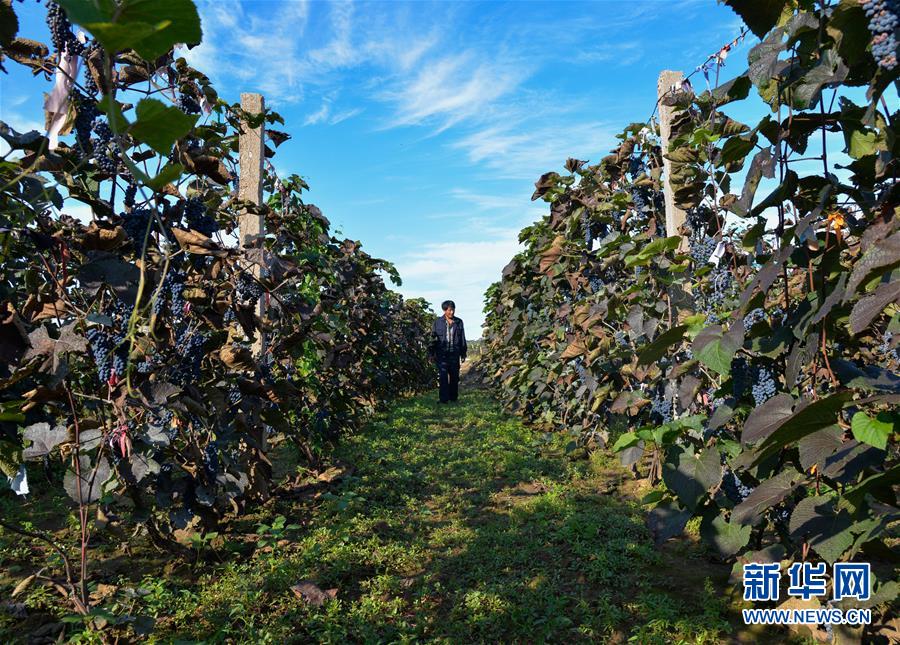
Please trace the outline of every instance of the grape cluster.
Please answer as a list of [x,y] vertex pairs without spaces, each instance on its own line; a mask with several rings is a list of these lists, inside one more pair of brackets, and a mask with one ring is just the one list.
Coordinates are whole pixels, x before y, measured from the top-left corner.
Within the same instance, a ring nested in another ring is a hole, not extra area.
[[649,189],[642,187],[638,187],[632,186],[631,191],[632,201],[634,205],[634,209],[638,220],[642,220],[646,218],[646,211],[648,211],[650,207],[650,203],[648,200]]
[[713,238],[705,236],[701,237],[697,236],[690,239],[689,246],[690,253],[693,260],[696,265],[703,265],[707,263],[718,245],[717,241]]
[[633,179],[640,175],[643,172],[645,172],[646,168],[642,158],[639,154],[634,154],[636,155],[632,155],[629,161],[629,167],[628,171]]
[[188,227],[208,237],[210,237],[219,230],[219,226],[215,219],[209,216],[205,205],[200,197],[191,197],[185,203],[184,212]]
[[172,316],[174,322],[180,322],[185,310],[185,301],[183,297],[183,293],[186,277],[184,273],[179,271],[171,270],[166,273],[164,278],[158,295],[153,302],[153,314],[157,316],[161,314],[168,304],[168,309]]
[[177,433],[177,428],[173,426],[174,414],[169,408],[154,406],[149,415],[148,421],[150,426],[154,426],[165,431],[171,441]]
[[161,356],[157,353],[150,355],[146,355],[143,360],[136,363],[136,369],[139,374],[151,374],[161,361]]
[[236,406],[240,403],[242,396],[241,392],[238,386],[232,383],[229,387],[228,394],[228,401],[231,406]]
[[188,325],[184,325],[177,330],[175,342],[175,350],[178,357],[178,362],[171,376],[173,382],[179,385],[185,385],[199,379],[201,363],[204,355],[203,347],[207,338],[204,333],[192,328]]
[[81,150],[82,154],[87,154],[89,150],[90,146],[94,120],[100,115],[95,103],[92,99],[75,90],[72,94],[73,100],[76,110],[76,116],[74,122],[74,128],[76,135],[76,141]]
[[187,114],[198,114],[201,112],[201,108],[198,102],[191,96],[187,94],[182,93],[178,95],[177,103],[177,107]]
[[216,442],[212,440],[206,447],[203,452],[202,459],[203,468],[205,473],[210,480],[214,481],[219,472],[220,466]]
[[[91,72],[90,68],[86,63],[84,73],[84,87],[88,94],[95,97],[100,91]],[[85,48],[84,55],[85,61],[97,52],[103,49],[95,39]]]
[[108,174],[115,174],[118,165],[117,161],[120,151],[117,145],[113,141],[113,133],[108,123],[100,117],[96,117],[92,123],[91,129],[96,136],[91,142],[94,150],[94,158],[97,165],[102,171]]
[[57,52],[67,52],[71,55],[80,55],[84,49],[84,45],[78,41],[72,31],[71,25],[63,9],[54,0],[48,0],[46,6],[48,10],[46,20],[50,31],[52,44]]
[[771,371],[764,367],[754,368],[752,391],[752,395],[756,406],[760,406],[776,394],[777,388]]
[[584,234],[585,245],[590,249],[592,243],[592,239],[591,222],[587,210],[583,210],[581,216],[581,223],[583,228]]
[[900,23],[900,0],[862,0],[861,4],[869,21],[869,29],[873,35],[872,42],[872,52],[879,66],[891,71],[897,66],[898,46],[897,34]]
[[727,465],[723,469],[723,476],[721,485],[721,489],[729,499],[736,504],[738,504],[748,497],[753,492],[754,488],[745,485],[736,474]]
[[598,293],[604,288],[605,284],[601,278],[596,276],[592,276],[594,277],[589,278],[589,282],[591,289],[593,293]]
[[673,401],[667,400],[664,396],[656,395],[651,401],[651,414],[660,417],[663,423],[666,423],[672,420],[673,412]]
[[699,234],[710,220],[712,212],[708,206],[704,205],[702,205],[689,209],[686,216],[686,222],[695,234]]
[[134,304],[127,304],[119,298],[115,298],[107,303],[104,308],[103,313],[113,319],[118,326],[122,327],[126,326],[132,315],[134,310]]
[[715,268],[711,274],[712,291],[708,294],[709,305],[716,306],[722,304],[729,293],[733,283],[733,276],[729,270],[722,268]]
[[764,309],[760,308],[756,308],[748,312],[744,317],[744,325],[746,329],[751,329],[754,325],[767,319]]
[[114,385],[125,372],[126,355],[122,346],[124,338],[119,334],[104,327],[95,326],[88,328],[86,335],[90,348],[91,354],[98,372],[98,378],[101,384],[109,384]]
[[153,211],[150,209],[137,209],[122,215],[123,221],[123,228],[134,246],[136,254],[140,255],[143,254],[145,238],[148,228],[152,225]]
[[629,347],[629,342],[625,332],[621,330],[617,330],[614,334],[614,339],[619,346],[625,347]]
[[240,273],[238,277],[237,286],[237,294],[238,298],[241,302],[248,303],[252,306],[256,304],[263,293],[263,288],[258,282],[250,277],[245,273]]
[[129,209],[133,209],[135,205],[135,201],[137,190],[137,185],[134,183],[129,183],[126,188],[123,200],[124,205]]

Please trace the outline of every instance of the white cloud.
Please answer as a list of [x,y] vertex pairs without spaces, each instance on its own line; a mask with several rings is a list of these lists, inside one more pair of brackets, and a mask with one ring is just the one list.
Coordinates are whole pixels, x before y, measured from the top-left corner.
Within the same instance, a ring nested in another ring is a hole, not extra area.
[[383,93],[382,98],[394,105],[395,114],[386,127],[437,123],[438,133],[464,120],[482,115],[489,106],[502,97],[511,93],[526,77],[523,67],[510,63],[488,62],[473,51],[469,51],[430,61],[419,66],[413,76],[403,80],[394,88]]
[[204,72],[220,87],[232,84],[226,81],[237,79],[246,83],[239,91],[260,91],[271,102],[296,102],[302,98],[302,80],[299,72],[303,69],[303,56],[301,51],[309,13],[309,4],[304,0],[277,3],[270,11],[247,13],[243,4],[235,0],[208,0],[199,5],[203,38],[201,44],[193,49],[180,52],[189,64]]
[[457,241],[429,243],[395,263],[404,283],[399,289],[406,297],[424,297],[436,310],[444,299],[453,299],[457,306],[457,314],[466,321],[467,338],[472,339],[481,337],[481,326],[484,320],[483,301],[485,291],[490,284],[499,279],[502,269],[521,248],[518,242],[518,229],[508,229],[491,240],[466,242]]
[[320,108],[315,112],[307,116],[303,123],[304,126],[320,124],[334,125],[338,124],[359,114],[364,110],[361,108],[355,108],[334,112],[332,110],[333,103],[336,93],[323,98]]
[[450,191],[450,195],[454,198],[467,204],[471,205],[480,210],[513,209],[528,205],[529,200],[527,195],[520,194],[510,195],[501,195],[485,193],[477,193],[468,189],[460,188],[455,188]]
[[534,128],[521,127],[528,124],[493,125],[472,132],[452,143],[451,147],[464,151],[471,162],[480,163],[495,171],[499,177],[535,180],[546,171],[561,169],[568,157],[575,157],[595,162],[618,142],[614,137],[615,127],[603,122],[572,123],[563,117],[556,124],[552,121],[543,126]]
[[330,112],[330,103],[324,100],[319,110],[305,118],[303,126],[317,124],[326,121]]
[[329,122],[330,125],[335,125],[362,113],[363,109],[361,108],[355,108],[346,110],[333,115],[330,119]]

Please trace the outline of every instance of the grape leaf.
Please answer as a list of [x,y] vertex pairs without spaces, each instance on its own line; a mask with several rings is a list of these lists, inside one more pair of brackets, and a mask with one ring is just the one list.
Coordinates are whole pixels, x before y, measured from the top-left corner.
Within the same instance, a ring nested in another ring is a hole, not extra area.
[[790,469],[780,472],[775,476],[762,482],[739,504],[733,510],[731,516],[731,523],[740,524],[757,525],[764,517],[762,512],[779,503],[801,484],[804,475]]
[[644,365],[656,362],[660,358],[665,354],[669,347],[681,341],[688,329],[688,325],[679,325],[661,334],[650,344],[641,349],[638,355],[638,360],[639,364]]
[[669,500],[658,505],[648,512],[646,519],[646,524],[655,542],[659,544],[670,538],[681,534],[691,516],[691,511],[679,508]]
[[720,325],[713,325],[700,332],[694,340],[693,345],[693,353],[700,361],[720,374],[725,375],[730,373],[732,359],[741,344],[732,332],[723,333]]
[[59,425],[51,429],[50,424],[45,422],[41,422],[29,426],[24,430],[23,438],[32,444],[23,449],[22,455],[24,459],[38,459],[48,454],[58,445],[68,440],[69,436],[68,431],[65,425]]
[[0,47],[8,47],[14,39],[19,28],[19,23],[15,12],[11,6],[11,0],[3,0],[0,4]]
[[710,522],[702,522],[701,527],[701,535],[705,541],[714,546],[723,557],[729,557],[741,550],[749,541],[752,530],[751,526],[726,521],[722,515],[718,515]]
[[780,17],[788,6],[787,0],[721,0],[741,17],[750,29],[757,37],[762,38],[777,24]]
[[663,478],[666,484],[678,497],[679,501],[692,511],[696,508],[700,501],[710,488],[721,480],[722,469],[718,450],[712,449],[703,450],[700,454],[695,454],[692,448],[683,448],[674,445],[674,455],[663,466]]
[[753,409],[744,425],[741,435],[741,441],[745,446],[767,438],[785,422],[793,414],[794,399],[791,395],[782,393],[776,395],[761,405]]
[[838,413],[845,403],[852,398],[852,392],[844,391],[829,396],[809,404],[801,409],[797,410],[783,423],[763,441],[753,463],[755,465],[771,454],[782,448],[790,445],[811,433],[836,423]]
[[854,536],[851,530],[853,523],[851,515],[844,509],[837,511],[834,499],[820,496],[812,496],[799,501],[792,514],[789,523],[790,533],[799,540],[806,540],[817,553],[831,565],[848,549],[853,545]]
[[886,449],[888,439],[891,435],[893,431],[893,423],[889,415],[880,412],[875,419],[862,412],[857,412],[853,417],[851,423],[851,428],[854,436],[858,441],[866,443],[882,450]]
[[880,284],[873,294],[860,299],[854,306],[851,312],[849,321],[851,333],[857,334],[866,329],[888,304],[900,301],[900,281],[896,280]]
[[74,501],[87,504],[97,501],[102,496],[102,487],[113,474],[105,457],[101,457],[96,469],[96,474],[91,458],[86,455],[79,455],[79,472],[77,473],[72,465],[67,471],[63,482],[65,490]]
[[[167,105],[156,99],[146,98],[139,101],[136,108],[136,120],[129,129],[130,134],[161,154],[166,155],[170,153],[175,142],[187,134],[197,121],[199,115],[190,115],[186,114],[176,107]],[[163,172],[172,175],[177,168],[173,165],[167,165]],[[160,174],[165,178],[169,175]]]
[[177,43],[195,44],[201,41],[202,35],[199,16],[195,4],[190,0],[126,0],[118,5],[112,0],[96,0],[92,3],[81,0],[59,0],[59,4],[65,9],[69,18],[91,32],[108,51],[117,52],[127,48],[133,49],[144,59],[153,61],[167,52]]

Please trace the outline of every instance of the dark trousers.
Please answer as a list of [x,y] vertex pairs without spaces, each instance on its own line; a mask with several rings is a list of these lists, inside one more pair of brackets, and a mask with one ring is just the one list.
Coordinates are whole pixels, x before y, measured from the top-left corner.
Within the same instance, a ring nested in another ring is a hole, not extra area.
[[439,373],[439,397],[441,402],[456,401],[458,398],[458,391],[460,364],[460,360],[458,355],[450,355],[437,358],[437,365]]

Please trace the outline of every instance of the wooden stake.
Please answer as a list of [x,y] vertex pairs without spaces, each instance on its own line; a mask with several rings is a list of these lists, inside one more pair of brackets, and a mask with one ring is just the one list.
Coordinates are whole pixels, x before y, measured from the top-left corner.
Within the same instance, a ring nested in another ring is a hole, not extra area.
[[[671,185],[671,162],[664,157],[663,161],[664,179],[664,191],[666,215],[666,232],[667,236],[679,235],[678,229],[685,222],[686,212],[675,205],[674,192]],[[660,135],[663,154],[667,154],[670,138],[671,124],[674,108],[660,103],[659,107],[660,119]],[[662,72],[659,77],[657,90],[659,99],[670,92],[674,86],[680,87],[684,75],[680,72],[667,70]],[[681,246],[685,244],[684,239]]]
[[[239,199],[248,201],[258,205],[262,204],[263,188],[262,184],[264,153],[264,121],[259,127],[251,128],[244,122],[239,137]],[[245,212],[239,217],[239,238],[243,248],[262,247],[264,234],[264,217],[260,214]],[[251,93],[241,93],[241,108],[251,114],[261,114],[264,110],[264,99],[261,94]],[[264,348],[263,334],[258,333],[253,346],[254,353],[261,355]],[[256,263],[247,267],[255,278],[260,278],[260,266]],[[256,314],[263,318],[265,304],[263,298],[259,299]]]

